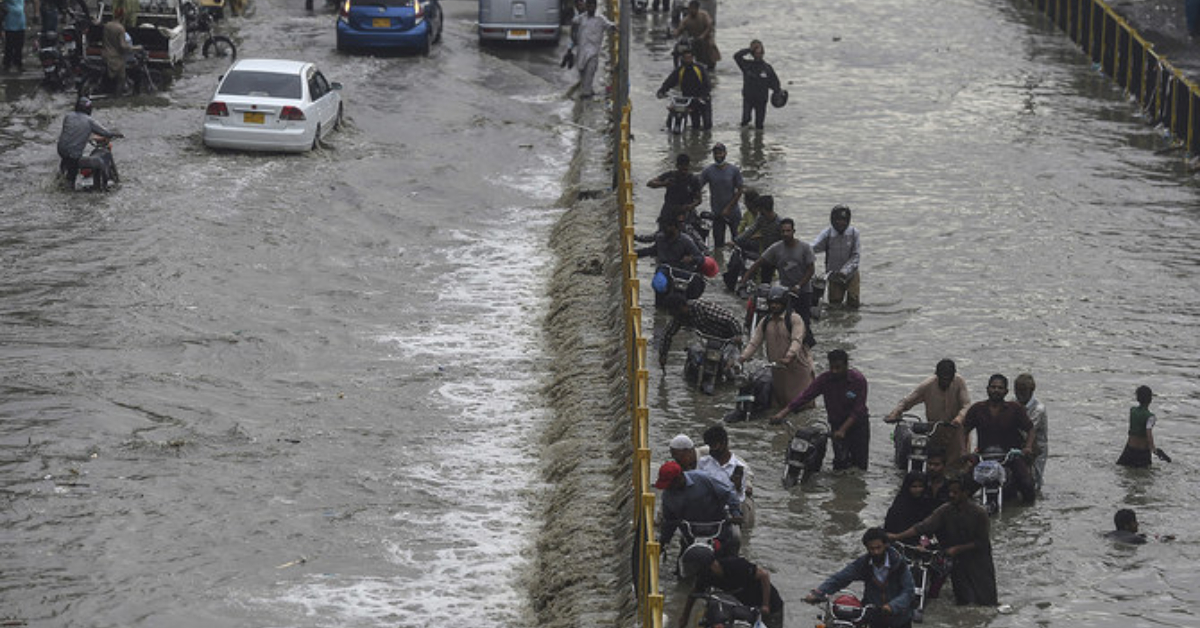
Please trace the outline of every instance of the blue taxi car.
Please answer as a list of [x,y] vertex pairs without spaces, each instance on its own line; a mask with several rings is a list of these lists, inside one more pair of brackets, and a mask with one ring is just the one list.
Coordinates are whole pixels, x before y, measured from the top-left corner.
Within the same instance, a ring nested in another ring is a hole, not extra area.
[[440,41],[443,27],[443,13],[438,0],[340,0],[336,37],[338,51],[361,50],[379,52],[405,50],[415,50],[425,54],[429,53],[433,43]]

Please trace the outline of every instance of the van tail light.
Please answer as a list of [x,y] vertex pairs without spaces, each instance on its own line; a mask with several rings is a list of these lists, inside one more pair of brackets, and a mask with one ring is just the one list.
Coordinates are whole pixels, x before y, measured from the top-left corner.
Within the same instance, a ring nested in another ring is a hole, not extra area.
[[218,101],[214,101],[209,103],[206,109],[206,115],[211,116],[228,117],[229,115],[228,109],[225,103]]
[[418,24],[424,19],[425,13],[425,9],[420,0],[413,0],[414,15],[415,19],[415,23]]
[[339,15],[340,17],[348,20],[350,8],[350,4],[351,0],[345,0],[340,4]]
[[293,106],[284,106],[280,113],[280,119],[290,121],[304,121],[306,118],[302,110]]

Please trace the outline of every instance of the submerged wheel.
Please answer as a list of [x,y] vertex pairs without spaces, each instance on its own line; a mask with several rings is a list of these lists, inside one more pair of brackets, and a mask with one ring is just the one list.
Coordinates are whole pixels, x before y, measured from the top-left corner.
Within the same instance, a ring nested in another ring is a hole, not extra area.
[[344,118],[343,105],[339,103],[338,111],[334,123],[334,130],[342,130],[344,123]]
[[436,17],[436,30],[435,35],[433,39],[433,43],[440,43],[442,39],[442,35],[444,24],[444,17],[440,9]]
[[231,61],[236,59],[236,47],[232,40],[225,36],[213,36],[205,42],[202,51],[202,55],[206,58],[212,56],[218,58],[229,58]]
[[420,47],[420,55],[427,56],[431,53],[433,38],[433,33],[432,26],[431,24],[427,33],[426,37]]
[[321,148],[321,127],[319,123],[315,132],[313,141],[311,149],[315,151]]

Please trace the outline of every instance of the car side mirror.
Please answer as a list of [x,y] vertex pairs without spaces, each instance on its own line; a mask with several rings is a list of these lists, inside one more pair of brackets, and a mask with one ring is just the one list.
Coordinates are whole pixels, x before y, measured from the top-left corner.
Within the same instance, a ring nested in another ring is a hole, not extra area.
[[330,85],[331,89],[335,90],[339,90],[343,89],[343,85],[339,82],[331,82]]
[[224,76],[223,74],[221,75],[219,75],[217,81],[219,83],[223,80]]

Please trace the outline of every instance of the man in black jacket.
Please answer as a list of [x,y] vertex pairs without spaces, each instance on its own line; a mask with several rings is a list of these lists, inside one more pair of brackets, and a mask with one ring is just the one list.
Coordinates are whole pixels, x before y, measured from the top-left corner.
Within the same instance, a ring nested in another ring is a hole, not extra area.
[[711,130],[712,126],[711,91],[711,79],[708,70],[695,62],[694,54],[690,47],[681,47],[681,62],[679,67],[675,69],[667,76],[657,93],[658,98],[663,98],[670,89],[678,86],[683,96],[694,98],[690,114],[691,125],[695,129]]
[[747,126],[750,122],[752,112],[754,115],[756,129],[763,129],[767,104],[771,91],[781,91],[781,84],[771,65],[763,61],[764,51],[763,44],[757,39],[751,42],[749,48],[741,50],[734,54],[734,59],[743,75],[743,109],[741,126]]

